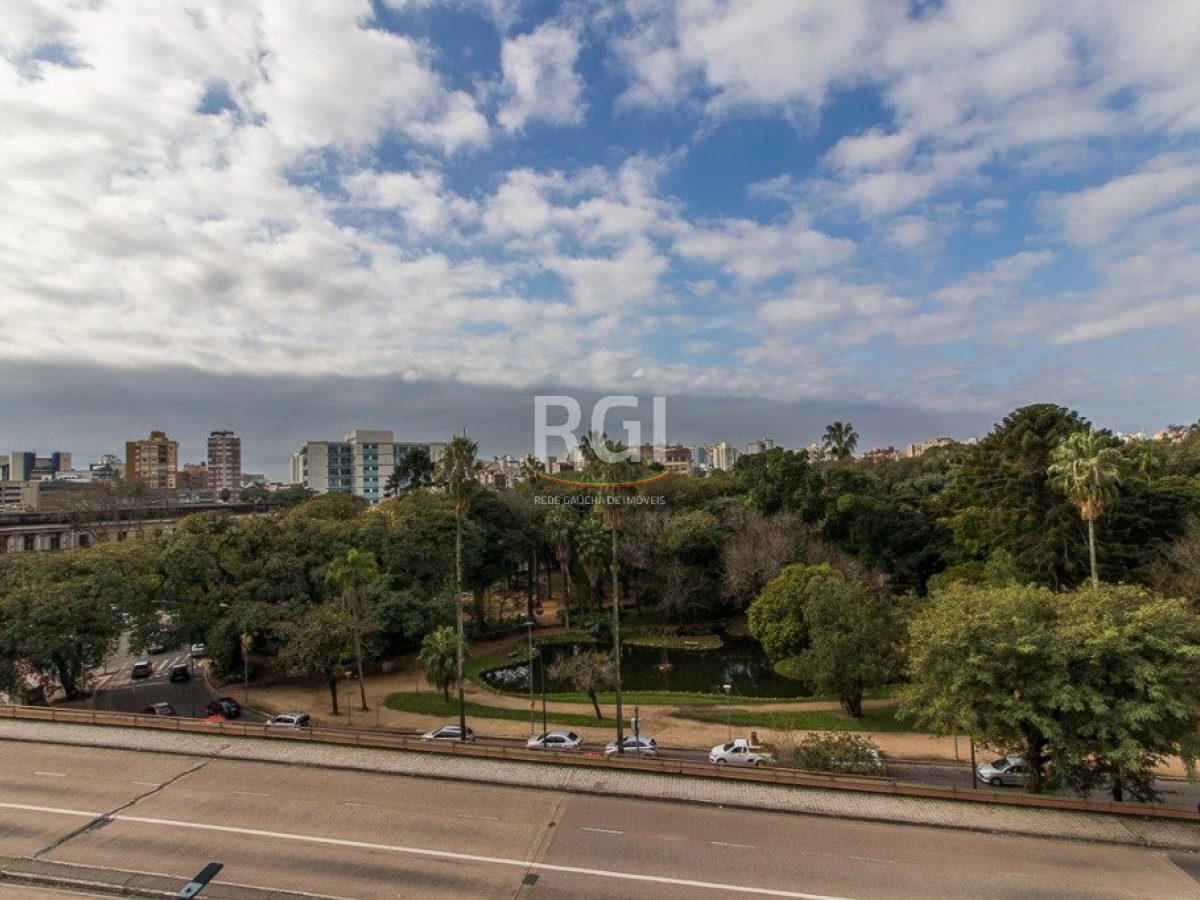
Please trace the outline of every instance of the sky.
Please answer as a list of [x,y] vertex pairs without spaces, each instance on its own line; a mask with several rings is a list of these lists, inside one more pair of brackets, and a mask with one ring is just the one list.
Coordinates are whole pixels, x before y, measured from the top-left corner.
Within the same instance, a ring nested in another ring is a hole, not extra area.
[[284,477],[289,455],[306,439],[335,439],[354,428],[393,428],[403,439],[440,439],[465,428],[488,454],[531,450],[535,393],[666,395],[669,439],[697,443],[771,436],[786,446],[806,446],[834,419],[854,421],[865,449],[941,434],[981,435],[1013,407],[1047,400],[1077,409],[1098,424],[1131,432],[1200,416],[1200,4],[1190,0],[945,0],[622,0],[380,0],[0,1],[0,449],[73,450],[80,465],[158,427],[180,440],[184,459],[201,459],[208,429],[233,428],[244,436],[245,468]]

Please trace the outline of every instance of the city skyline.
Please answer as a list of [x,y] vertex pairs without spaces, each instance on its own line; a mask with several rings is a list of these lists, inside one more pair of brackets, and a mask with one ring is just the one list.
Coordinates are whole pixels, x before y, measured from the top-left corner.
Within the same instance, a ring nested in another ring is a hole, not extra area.
[[[306,411],[311,432],[390,426],[410,440],[437,440],[476,421],[481,444],[497,453],[522,451],[526,440],[489,418],[498,405],[524,430],[530,397],[539,391],[664,394],[700,420],[677,438],[750,440],[762,424],[720,434],[721,411],[735,405],[765,424],[787,415],[778,439],[804,446],[828,419],[854,420],[868,445],[902,444],[934,434],[979,434],[1021,404],[1054,401],[1123,432],[1194,420],[1197,375],[1200,86],[1200,8],[1171,2],[1156,16],[1124,4],[833,4],[319,3],[303,10],[243,3],[193,16],[169,6],[132,16],[121,6],[13,10],[0,50],[0,110],[14,127],[0,142],[0,292],[6,316],[4,439],[70,445],[83,455],[118,449],[115,437],[157,426],[181,433],[178,404],[207,426],[236,428],[249,445],[290,447],[304,437],[288,424]],[[287,457],[253,450],[246,467],[279,471]],[[339,418],[315,410],[336,395],[348,407]]]

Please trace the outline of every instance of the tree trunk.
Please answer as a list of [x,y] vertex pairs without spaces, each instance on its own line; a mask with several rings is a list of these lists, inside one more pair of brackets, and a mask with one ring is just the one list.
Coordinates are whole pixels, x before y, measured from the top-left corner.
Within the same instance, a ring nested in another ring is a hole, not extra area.
[[1025,760],[1029,775],[1028,789],[1030,793],[1039,794],[1043,792],[1043,776],[1045,739],[1039,734],[1027,734],[1025,738],[1026,747]]
[[841,703],[845,712],[852,718],[861,718],[863,714],[862,699],[862,689],[854,689],[845,693],[841,699]]
[[589,688],[588,693],[589,698],[593,704],[595,713],[598,720],[602,720],[602,714],[599,706],[596,692],[594,688]]
[[1095,518],[1091,516],[1088,520],[1089,553],[1090,561],[1091,577],[1093,588],[1098,588],[1099,582],[1097,568],[1097,557],[1095,527]]
[[564,619],[565,627],[569,629],[570,625],[571,587],[568,562],[560,561],[562,570],[564,589]]
[[536,554],[531,551],[529,559],[527,563],[527,619],[531,621],[534,619],[534,574]]
[[613,608],[613,629],[616,731],[619,755],[624,753],[624,741],[620,662],[621,648],[620,643],[618,542],[618,529],[615,519],[612,524],[612,558],[611,562],[613,594],[612,598]]
[[466,733],[464,683],[464,633],[462,601],[462,566],[461,562],[462,530],[462,514],[460,509],[456,508],[456,533],[455,556],[457,628],[457,645],[456,652],[459,711],[460,736],[465,739]]
[[336,716],[339,715],[337,688],[338,683],[336,674],[327,674],[327,680],[331,695],[331,701],[332,715]]
[[358,621],[356,615],[354,626],[355,630],[354,635],[357,674],[359,682],[361,699],[361,710],[365,712],[368,710],[363,672],[362,659],[361,640],[359,632]]
[[1119,768],[1113,775],[1111,794],[1113,801],[1118,802],[1123,802],[1123,781]]

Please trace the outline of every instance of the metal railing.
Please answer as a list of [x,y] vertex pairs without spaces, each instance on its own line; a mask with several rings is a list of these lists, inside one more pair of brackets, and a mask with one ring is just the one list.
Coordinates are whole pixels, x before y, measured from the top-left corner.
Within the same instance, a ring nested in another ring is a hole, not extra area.
[[0,705],[0,718],[136,728],[161,731],[247,737],[442,754],[465,757],[651,772],[662,774],[849,791],[924,799],[935,799],[1067,811],[1075,811],[1200,822],[1200,812],[1187,809],[1145,804],[1102,802],[1077,798],[918,785],[875,776],[826,774],[780,767],[719,766],[707,762],[576,752],[547,751],[483,743],[432,742],[389,732],[312,726],[306,727],[271,726],[263,724],[50,707]]

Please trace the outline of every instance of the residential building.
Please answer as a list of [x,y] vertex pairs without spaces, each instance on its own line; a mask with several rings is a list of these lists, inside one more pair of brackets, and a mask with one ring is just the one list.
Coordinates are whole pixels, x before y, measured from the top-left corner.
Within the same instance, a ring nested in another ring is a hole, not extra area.
[[907,445],[906,452],[906,456],[910,458],[919,457],[929,450],[954,444],[956,441],[949,437],[942,436],[938,437],[931,437],[919,442]]
[[105,454],[100,457],[99,461],[89,466],[93,481],[109,480],[124,476],[125,465],[115,454]]
[[362,497],[374,506],[383,498],[384,487],[399,460],[413,449],[424,449],[436,464],[446,446],[440,442],[396,442],[393,430],[356,430],[347,434],[343,441],[316,441],[306,443],[292,458],[292,481],[318,493],[343,492]]
[[888,447],[875,448],[865,452],[863,455],[863,460],[891,460],[900,459],[902,455],[894,446],[886,446]]
[[737,448],[729,444],[725,440],[705,448],[708,462],[712,469],[726,471],[732,470],[740,454]]
[[241,439],[232,431],[221,431],[215,430],[210,432],[207,443],[208,457],[208,487],[218,495],[228,490],[230,499],[236,499],[242,487],[241,458]]
[[691,449],[680,445],[668,445],[660,448],[655,448],[655,461],[661,463],[668,472],[679,475],[691,475],[693,471],[693,458]]
[[178,442],[170,439],[163,431],[151,431],[147,439],[126,442],[126,479],[131,482],[138,481],[152,489],[175,489],[178,470]]
[[746,453],[752,455],[764,452],[775,448],[775,443],[773,439],[764,437],[748,443]]

